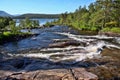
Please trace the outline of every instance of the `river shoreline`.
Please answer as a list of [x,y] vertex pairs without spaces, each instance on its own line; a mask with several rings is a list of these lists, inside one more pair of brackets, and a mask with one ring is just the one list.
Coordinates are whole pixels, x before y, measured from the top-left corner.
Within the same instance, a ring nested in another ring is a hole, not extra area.
[[0,40],[0,45],[10,42],[18,41],[29,37],[36,36],[39,34],[30,34],[26,33],[28,34],[22,33],[24,34],[20,34],[9,36]]
[[120,34],[119,33],[107,32],[100,32],[102,31],[98,32],[98,35],[105,35],[111,37],[120,37]]

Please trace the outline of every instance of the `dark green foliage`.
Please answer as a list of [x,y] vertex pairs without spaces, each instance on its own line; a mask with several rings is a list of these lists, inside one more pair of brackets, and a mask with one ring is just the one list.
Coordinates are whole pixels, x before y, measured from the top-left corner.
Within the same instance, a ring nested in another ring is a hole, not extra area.
[[120,28],[112,27],[114,28],[105,27],[107,28],[103,28],[102,31],[105,32],[111,32],[116,33],[120,33]]
[[21,19],[20,22],[19,27],[26,29],[36,28],[39,27],[39,21],[38,20],[34,20],[30,19],[28,17],[24,19]]
[[[28,33],[24,33],[20,32],[20,29],[22,29],[18,26],[16,26],[16,22],[12,19],[8,17],[0,17],[0,44],[3,44],[10,41],[14,41],[19,40],[28,36],[28,37],[32,34]],[[31,20],[28,18],[24,19],[26,20],[21,20],[21,22],[20,26],[23,28],[29,28],[27,29],[33,28],[37,26],[39,26],[39,22],[35,20]]]
[[32,21],[33,25],[32,26],[34,27],[38,27],[39,25],[39,21],[38,20],[34,20]]
[[0,30],[3,29],[9,25],[9,21],[11,21],[13,20],[9,17],[0,17]]
[[16,27],[16,22],[14,21],[10,21],[9,24],[9,28],[10,26],[11,33],[16,34],[20,33],[20,31],[19,27]]
[[87,7],[89,8],[84,7],[86,6],[82,7],[80,5],[79,9],[75,9],[77,10],[73,13],[67,13],[67,12],[63,14],[62,13],[58,21],[54,22],[54,24],[66,25],[75,27],[76,28],[81,30],[85,30],[98,31],[103,29],[107,27],[119,27],[120,29],[120,0],[96,0],[96,2],[92,3]]

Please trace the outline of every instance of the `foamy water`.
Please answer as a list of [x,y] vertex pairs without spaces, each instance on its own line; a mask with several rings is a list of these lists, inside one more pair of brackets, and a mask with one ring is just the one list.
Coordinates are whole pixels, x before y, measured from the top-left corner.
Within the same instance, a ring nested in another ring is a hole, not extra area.
[[[102,47],[112,48],[112,47],[120,49],[120,46],[118,45],[113,44],[103,40],[106,39],[104,40],[114,39],[114,37],[109,37],[102,35],[103,36],[98,35],[94,36],[77,35],[68,33],[59,33],[61,32],[57,33],[58,34],[68,36],[68,38],[73,40],[78,41],[82,43],[83,43],[83,42],[87,44],[86,46],[80,46],[82,45],[76,46],[70,46],[72,45],[62,48],[46,48],[40,49],[40,52],[38,53],[34,53],[18,54],[14,56],[18,56],[31,57],[40,58],[44,58],[48,59],[52,61],[72,61],[70,60],[75,61],[81,61],[89,58],[89,59],[93,58],[100,57],[100,53],[105,49]],[[120,38],[115,38],[118,43],[120,42]],[[57,40],[59,40],[58,38]]]

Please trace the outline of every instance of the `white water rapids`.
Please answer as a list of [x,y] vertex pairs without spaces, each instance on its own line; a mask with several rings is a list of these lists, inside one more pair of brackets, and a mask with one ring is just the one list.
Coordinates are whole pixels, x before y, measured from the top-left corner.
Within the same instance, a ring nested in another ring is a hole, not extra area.
[[[75,42],[86,43],[86,46],[78,45],[80,46],[74,46],[70,45],[62,48],[56,48],[58,47],[51,48],[47,47],[49,48],[44,48],[40,49],[38,53],[30,52],[31,53],[21,54],[16,54],[15,56],[33,57],[38,58],[45,58],[50,60],[51,61],[72,61],[70,60],[75,61],[81,61],[86,59],[89,58],[91,59],[92,58],[100,57],[101,50],[102,52],[104,49],[104,47],[111,48],[116,48],[120,49],[120,38],[118,37],[109,37],[102,35],[91,36],[83,35],[77,35],[69,33],[63,32],[64,33],[60,32],[54,32],[57,34],[67,36],[69,40],[70,39],[77,41]],[[117,45],[116,45],[112,43],[109,42],[110,39],[111,41],[111,39],[116,41],[119,44]],[[52,39],[55,40],[61,40],[59,39]]]

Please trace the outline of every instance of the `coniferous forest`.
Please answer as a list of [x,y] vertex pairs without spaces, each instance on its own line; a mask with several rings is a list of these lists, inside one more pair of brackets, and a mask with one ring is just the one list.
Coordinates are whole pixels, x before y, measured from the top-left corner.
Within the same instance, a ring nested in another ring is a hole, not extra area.
[[87,7],[86,6],[82,7],[81,6],[77,9],[76,10],[74,13],[70,13],[66,12],[62,14],[61,15],[58,21],[53,22],[53,24],[55,24],[66,25],[71,26],[78,29],[83,30],[97,31],[101,31],[99,30],[106,32],[110,31],[111,32],[120,33],[120,0],[96,0],[96,2],[92,3]]

